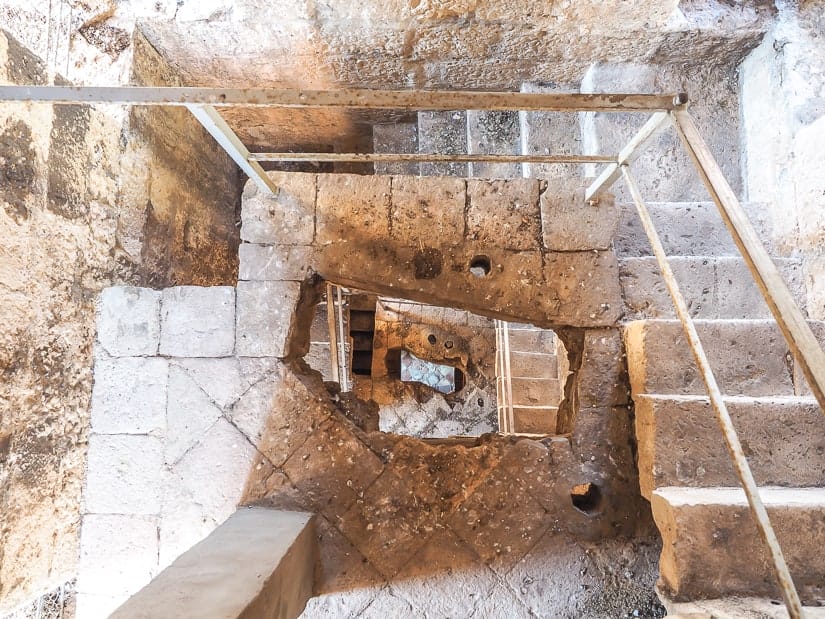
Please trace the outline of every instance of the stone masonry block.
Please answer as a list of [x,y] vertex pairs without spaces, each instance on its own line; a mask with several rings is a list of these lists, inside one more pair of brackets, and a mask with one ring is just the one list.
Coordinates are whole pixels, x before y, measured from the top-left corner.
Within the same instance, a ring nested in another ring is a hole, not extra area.
[[[554,252],[545,255],[544,280],[548,289],[546,294],[551,294],[568,313],[566,320],[572,325],[605,325],[614,323],[621,315],[623,308],[618,262],[613,251],[589,251],[587,252]],[[539,290],[534,293],[540,298],[544,291]]]
[[104,596],[117,596],[133,594],[151,580],[157,570],[158,525],[155,517],[113,514],[86,514],[82,520],[79,564],[77,588],[80,593]]
[[584,201],[585,187],[575,179],[553,179],[542,194],[540,200],[543,241],[546,248],[555,251],[578,251],[598,249],[602,250],[610,248],[618,226],[620,211],[616,206],[612,194],[601,194],[597,204],[589,204]]
[[283,358],[289,354],[288,347],[292,329],[294,313],[301,295],[301,286],[300,282],[275,281],[265,282],[238,282],[237,291],[237,341],[236,350],[238,356],[257,357],[267,356]]
[[[418,153],[418,131],[416,123],[404,123],[398,122],[390,124],[377,124],[373,126],[373,152],[378,153]],[[410,162],[399,162],[395,163],[374,163],[375,174],[394,174],[419,175],[419,164]]]
[[136,356],[157,354],[160,331],[160,292],[146,288],[128,287],[111,287],[103,290],[99,299],[97,318],[97,339],[110,356]]
[[277,280],[302,281],[306,277],[313,249],[309,246],[285,245],[263,245],[244,243],[239,246],[239,280]]
[[158,514],[160,510],[160,486],[163,464],[163,448],[161,440],[155,437],[139,435],[104,435],[92,434],[89,439],[86,484],[84,496],[86,512],[96,514]]
[[[498,111],[468,110],[467,118],[468,152],[487,154],[492,153],[518,155],[521,151],[521,137],[518,111]],[[518,178],[522,176],[521,164],[507,164],[484,162],[474,162],[469,164],[470,176],[475,177],[498,178]]]
[[232,355],[234,349],[235,303],[235,290],[231,287],[205,287],[183,286],[162,290],[160,354],[181,357],[220,357]]
[[498,247],[514,250],[523,250],[538,249],[538,241],[540,233],[539,192],[539,181],[532,179],[516,179],[491,181],[471,179],[466,182],[469,206],[467,214],[467,229],[469,238]]
[[[453,111],[427,111],[418,113],[418,128],[419,152],[424,153],[460,154],[467,152],[467,129],[466,112],[458,109]],[[454,163],[422,163],[420,167],[422,176],[448,176],[463,177],[467,176],[468,167],[466,163],[452,162]]]
[[242,199],[241,228],[241,239],[245,242],[267,244],[310,245],[314,238],[314,229],[316,186],[316,175],[290,172],[267,172],[279,189],[275,195],[264,194],[252,181],[247,182]]
[[168,369],[168,363],[165,359],[157,358],[129,357],[125,358],[98,359],[95,364],[94,372],[95,376],[92,396],[91,417],[91,431],[100,434],[144,434],[163,431],[165,426],[166,393]]
[[245,376],[239,359],[235,357],[227,358],[192,358],[176,359],[174,363],[185,370],[192,379],[207,395],[212,402],[222,409],[227,408],[237,400],[250,386],[250,377]]
[[174,464],[204,434],[221,415],[221,410],[212,402],[207,394],[190,376],[183,368],[172,366],[169,373],[168,405],[167,410],[167,428],[164,449],[164,460],[166,464]]
[[585,331],[581,365],[578,375],[577,387],[581,407],[607,407],[625,405],[629,400],[629,385],[627,376],[626,357],[620,331],[616,329],[593,329]]
[[382,240],[388,237],[390,193],[390,177],[373,175],[365,176],[349,174],[326,174],[318,176],[317,214],[318,242],[324,244],[339,242],[343,239],[365,243]]
[[459,245],[463,242],[466,186],[464,179],[432,177],[410,177],[398,176],[392,178],[392,212],[391,237],[408,246]]

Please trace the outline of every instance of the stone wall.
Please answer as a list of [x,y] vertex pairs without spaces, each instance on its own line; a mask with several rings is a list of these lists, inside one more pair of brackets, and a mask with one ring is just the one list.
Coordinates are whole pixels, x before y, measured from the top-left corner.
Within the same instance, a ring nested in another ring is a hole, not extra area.
[[[248,342],[267,342],[274,334],[265,322],[248,323],[252,309],[264,314],[294,311],[297,302],[282,294],[266,307],[239,288],[109,288],[100,296],[88,471],[85,488],[78,590],[78,618],[101,617],[229,515],[237,504],[260,504],[317,513],[321,554],[317,577],[317,597],[311,601],[304,616],[531,616],[620,616],[637,610],[642,617],[659,613],[653,590],[657,548],[646,504],[639,500],[626,407],[582,409],[570,438],[517,441],[489,434],[474,440],[434,442],[361,429],[350,421],[335,394],[326,390],[319,374],[285,353],[250,351]],[[604,366],[604,353],[585,342],[585,364],[594,372]],[[573,504],[574,486],[598,485],[588,504]]]
[[806,275],[808,315],[815,319],[825,319],[825,212],[823,208],[825,155],[822,147],[825,135],[825,80],[821,68],[825,60],[822,39],[825,35],[825,7],[819,2],[780,2],[778,20],[759,47],[743,62],[740,79],[744,150],[743,169],[748,200],[765,202],[770,234],[765,239],[785,255],[803,257]]
[[[155,153],[162,150],[150,132],[154,122],[133,123],[126,114],[114,107],[19,105],[0,105],[0,234],[4,240],[0,256],[0,485],[0,613],[75,576],[80,493],[85,463],[94,334],[94,301],[103,288],[114,283],[181,283],[218,284],[235,281],[237,234],[234,224],[239,191],[236,168],[202,132],[172,119],[163,126],[175,142],[174,158],[155,161]],[[7,34],[0,32],[0,82],[44,84],[47,79],[44,64]],[[206,162],[208,169],[176,162]]]

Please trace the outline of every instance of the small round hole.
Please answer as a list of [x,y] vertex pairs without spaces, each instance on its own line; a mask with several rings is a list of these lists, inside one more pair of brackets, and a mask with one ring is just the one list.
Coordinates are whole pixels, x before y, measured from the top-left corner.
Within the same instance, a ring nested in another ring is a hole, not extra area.
[[444,343],[444,347],[447,349],[452,349],[454,345],[452,341],[449,340]]
[[469,270],[471,274],[477,277],[486,277],[491,271],[491,262],[488,256],[482,255],[478,255],[472,259],[469,266]]
[[429,336],[428,334],[427,340],[431,345],[435,345],[437,341],[437,339],[435,335],[434,334],[430,334]]
[[484,400],[480,398],[477,401],[477,403],[479,407],[483,407],[484,405]]
[[578,510],[586,514],[591,515],[598,513],[601,507],[602,497],[599,487],[595,484],[588,482],[587,483],[579,484],[572,487],[570,493],[572,504]]

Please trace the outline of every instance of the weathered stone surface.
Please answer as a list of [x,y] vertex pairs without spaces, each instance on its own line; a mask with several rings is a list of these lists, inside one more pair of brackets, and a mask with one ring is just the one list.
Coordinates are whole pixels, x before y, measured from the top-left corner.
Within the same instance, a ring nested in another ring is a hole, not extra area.
[[[521,153],[521,136],[519,120],[519,113],[515,111],[489,111],[467,110],[468,153],[517,155]],[[468,163],[468,176],[487,178],[517,178],[522,176],[521,164],[507,164],[483,162]]]
[[[698,255],[703,256],[740,256],[738,250],[722,220],[715,204],[711,202],[650,202],[646,205],[668,256]],[[617,253],[622,257],[638,257],[652,255],[652,250],[632,202],[619,205],[621,217],[614,243]],[[773,249],[764,212],[767,207],[761,203],[743,202],[743,206],[748,214],[761,239],[769,249]]]
[[[688,600],[694,597],[722,597],[730,595],[762,595],[778,597],[779,593],[772,575],[772,565],[765,547],[752,520],[744,493],[740,488],[670,488],[659,488],[653,492],[651,504],[663,541],[660,569],[662,587],[668,596],[676,600]],[[825,492],[822,488],[785,488],[767,487],[759,490],[802,602],[810,603],[823,595],[825,561],[818,545],[810,542],[825,534],[825,522],[822,517]]]
[[160,292],[146,288],[124,287],[111,287],[103,290],[98,304],[97,325],[97,340],[108,354],[114,356],[136,356],[157,354],[160,334]]
[[314,239],[315,202],[316,194],[316,176],[312,174],[273,172],[268,172],[269,176],[278,187],[278,193],[273,196],[264,193],[250,180],[244,188],[241,235],[242,240],[251,243],[293,245],[307,245],[312,243]]
[[91,430],[99,434],[143,434],[164,432],[166,424],[166,395],[168,372],[168,363],[165,359],[125,357],[112,359],[98,359],[95,364],[95,380],[92,393],[91,416]]
[[360,498],[382,471],[383,464],[353,433],[346,423],[333,418],[323,423],[283,464],[284,471],[297,489],[314,510],[322,513],[333,519],[342,516],[356,499]]
[[269,356],[283,358],[290,353],[289,343],[294,325],[295,313],[301,293],[301,286],[300,282],[284,281],[238,282],[237,291],[237,318],[236,351],[239,356]]
[[259,377],[256,372],[244,372],[240,360],[234,357],[225,358],[185,358],[172,360],[173,365],[184,369],[188,375],[216,406],[224,410],[235,402]]
[[[424,153],[458,154],[467,152],[467,123],[466,112],[462,110],[452,111],[432,111],[418,112],[418,136],[419,152]],[[422,163],[420,167],[422,176],[445,176],[466,177],[468,170],[467,163]]]
[[206,288],[189,286],[164,289],[162,293],[160,355],[186,357],[219,357],[232,355],[235,344],[235,289],[231,287],[216,287]]
[[531,179],[516,179],[489,181],[470,179],[467,183],[467,198],[469,205],[467,212],[467,228],[468,238],[481,244],[513,250],[534,250],[539,248],[540,225],[539,198],[539,181]]
[[513,404],[517,406],[522,405],[535,405],[556,406],[560,400],[562,395],[562,389],[559,383],[558,379],[550,378],[545,379],[539,378],[522,378],[515,377],[511,378],[512,386]]
[[[654,489],[666,486],[734,486],[739,483],[709,401],[704,396],[666,396],[636,395],[635,400],[635,415],[636,433],[639,449],[639,472],[642,494],[649,499]],[[726,402],[755,479],[760,486],[825,486],[825,419],[813,399],[778,398],[740,398]]]
[[242,243],[239,247],[239,280],[260,280],[303,281],[306,277],[312,250],[311,246],[289,245],[284,244],[276,245],[263,245],[248,243]]
[[117,596],[131,594],[152,578],[157,570],[157,519],[145,516],[110,514],[88,514],[83,517],[81,528],[82,539],[77,588],[79,592],[105,596]]
[[[391,124],[375,124],[372,129],[373,139],[373,153],[418,153],[418,128],[416,122],[398,122]],[[399,162],[395,163],[374,163],[375,174],[399,174],[417,176],[419,172],[419,164],[410,162]]]
[[189,375],[184,369],[174,365],[170,368],[166,412],[166,430],[164,438],[164,462],[168,465],[175,463],[194,444],[199,441],[207,431],[221,415],[221,411],[210,399],[207,394]]
[[361,176],[346,174],[327,174],[318,176],[317,211],[317,242],[322,245],[345,242],[365,244],[386,238],[389,233],[390,195],[390,177],[374,176]]
[[629,401],[629,390],[627,368],[627,360],[620,331],[616,329],[591,329],[584,333],[581,365],[578,372],[576,384],[579,404],[583,407],[605,407],[626,405]]
[[526,352],[522,350],[513,350],[511,347],[510,364],[510,373],[512,377],[517,378],[542,379],[558,379],[558,368],[556,355],[539,352]]
[[551,435],[557,433],[557,420],[558,406],[520,406],[514,393],[513,397],[514,405],[513,412],[514,422],[513,426],[515,432],[519,433],[545,435]]
[[621,289],[618,278],[618,266],[615,255],[612,251],[600,252],[560,252],[547,254],[544,272],[545,281],[554,287],[552,291],[561,307],[569,308],[571,314],[567,319],[567,324],[592,326],[609,325],[616,321],[622,310],[622,302]]
[[[757,396],[793,395],[794,391],[786,343],[775,322],[766,320],[743,320],[731,321],[713,320],[696,322],[698,332],[723,394]],[[631,386],[634,394],[704,394],[705,389],[678,320],[647,320],[627,323],[624,335]]]
[[[94,434],[89,437],[88,460],[84,499],[86,512],[93,514],[159,514],[161,505],[161,492],[160,485],[163,463],[163,444],[158,438],[138,435],[104,435]],[[95,592],[87,588],[88,593]]]
[[[732,257],[670,257],[669,262],[693,317],[709,319],[719,318],[728,319],[767,318],[772,316],[743,259]],[[672,302],[656,261],[653,257],[624,258],[620,264],[620,275],[629,317],[676,317]],[[805,290],[802,274],[802,266],[797,260],[783,259],[774,259],[797,302],[805,310]]]
[[541,194],[540,203],[543,240],[544,246],[551,251],[583,251],[595,249],[604,250],[610,248],[618,226],[620,211],[616,206],[614,196],[608,193],[600,194],[597,204],[589,204],[584,201],[585,187],[575,178],[568,180],[552,180]]
[[263,508],[245,508],[234,513],[208,537],[186,552],[113,613],[112,617],[161,616],[217,618],[237,616],[273,616],[294,617],[300,615],[313,591],[313,572],[317,547],[312,514],[271,510]]
[[[582,152],[582,139],[578,115],[536,111],[521,111],[519,114],[522,149],[523,154],[540,155],[565,154],[578,154]],[[523,176],[531,178],[556,179],[582,176],[581,166],[574,164],[548,164],[524,163],[522,166]],[[577,92],[580,84],[541,84],[533,82],[521,82],[520,91],[527,93],[546,93]]]
[[392,178],[391,237],[408,246],[430,246],[461,245],[464,237],[464,215],[466,192],[466,181],[461,179],[397,176]]

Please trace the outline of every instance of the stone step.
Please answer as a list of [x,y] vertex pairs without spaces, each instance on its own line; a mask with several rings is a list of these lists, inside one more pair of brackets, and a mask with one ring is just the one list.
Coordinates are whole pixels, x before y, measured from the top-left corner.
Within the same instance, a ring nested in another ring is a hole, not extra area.
[[[805,395],[807,389],[775,320],[696,320],[695,324],[722,393],[726,395],[771,396]],[[632,394],[640,394],[686,394],[705,395],[706,391],[678,320],[655,319],[628,322],[623,326]],[[810,320],[810,325],[822,344],[825,339],[825,323]]]
[[561,400],[561,388],[558,378],[540,379],[542,378],[512,378],[512,393],[514,406],[533,406],[537,405],[550,406],[557,406]]
[[[705,318],[709,319],[772,318],[771,314],[742,257],[682,256],[668,259],[682,293],[694,318]],[[675,317],[672,302],[655,258],[651,256],[626,258],[620,260],[620,279],[624,294],[627,311],[626,318],[666,318]],[[789,259],[775,259],[776,264],[800,307],[805,308],[805,291],[803,270],[800,261]]]
[[[468,153],[467,118],[466,110],[456,110],[454,111],[433,111],[419,112],[417,129],[419,152],[424,153],[459,154]],[[420,175],[425,176],[443,176],[468,177],[468,164],[455,162],[457,163],[420,163]]]
[[[418,143],[418,127],[417,122],[397,122],[397,123],[373,125],[373,153],[415,153],[419,152]],[[419,163],[407,162],[397,162],[393,163],[374,163],[374,174],[392,174],[417,176],[420,171]]]
[[[467,127],[468,153],[477,154],[487,154],[491,153],[516,155],[521,153],[521,138],[519,122],[519,115],[517,111],[489,111],[469,110],[466,117]],[[468,175],[473,177],[492,178],[516,178],[522,176],[521,164],[507,164],[486,162],[468,163]]]
[[[700,396],[642,395],[634,396],[639,475],[642,494],[649,500],[654,488],[672,486],[733,486],[739,483],[708,398]],[[813,398],[791,397],[732,397],[725,400],[757,483],[761,485],[792,486],[825,486],[825,417]]]
[[[647,206],[668,256],[741,256],[738,251],[713,202],[650,202]],[[637,214],[635,206],[631,203],[624,203],[618,206],[620,210],[620,222],[613,244],[619,257],[639,257],[652,255],[652,250]],[[767,218],[768,208],[764,203],[742,203],[759,235],[770,251],[774,249],[770,237],[771,224]]]
[[[671,619],[788,619],[788,613],[782,601],[776,598],[739,597],[698,600],[687,602],[674,602],[665,598],[662,601],[667,611],[667,617]],[[825,619],[825,606],[803,606],[803,610],[805,619]]]
[[523,406],[513,406],[514,425],[515,433],[538,434],[556,434],[557,416],[558,408],[546,406],[527,407]]
[[[654,519],[661,533],[663,546],[660,561],[660,587],[665,595],[675,601],[743,595],[750,596],[778,596],[771,561],[751,516],[743,490],[732,487],[700,488],[667,487],[654,490],[651,502]],[[760,489],[760,495],[769,515],[795,584],[804,603],[812,603],[825,597],[825,554],[821,551],[825,540],[825,488],[788,488],[766,487]]]
[[555,354],[524,352],[511,350],[510,359],[510,375],[513,379],[520,378],[558,379],[558,360]]
[[508,328],[509,344],[511,351],[532,352],[539,352],[549,354],[556,354],[556,335],[552,330],[538,329],[525,330]]

